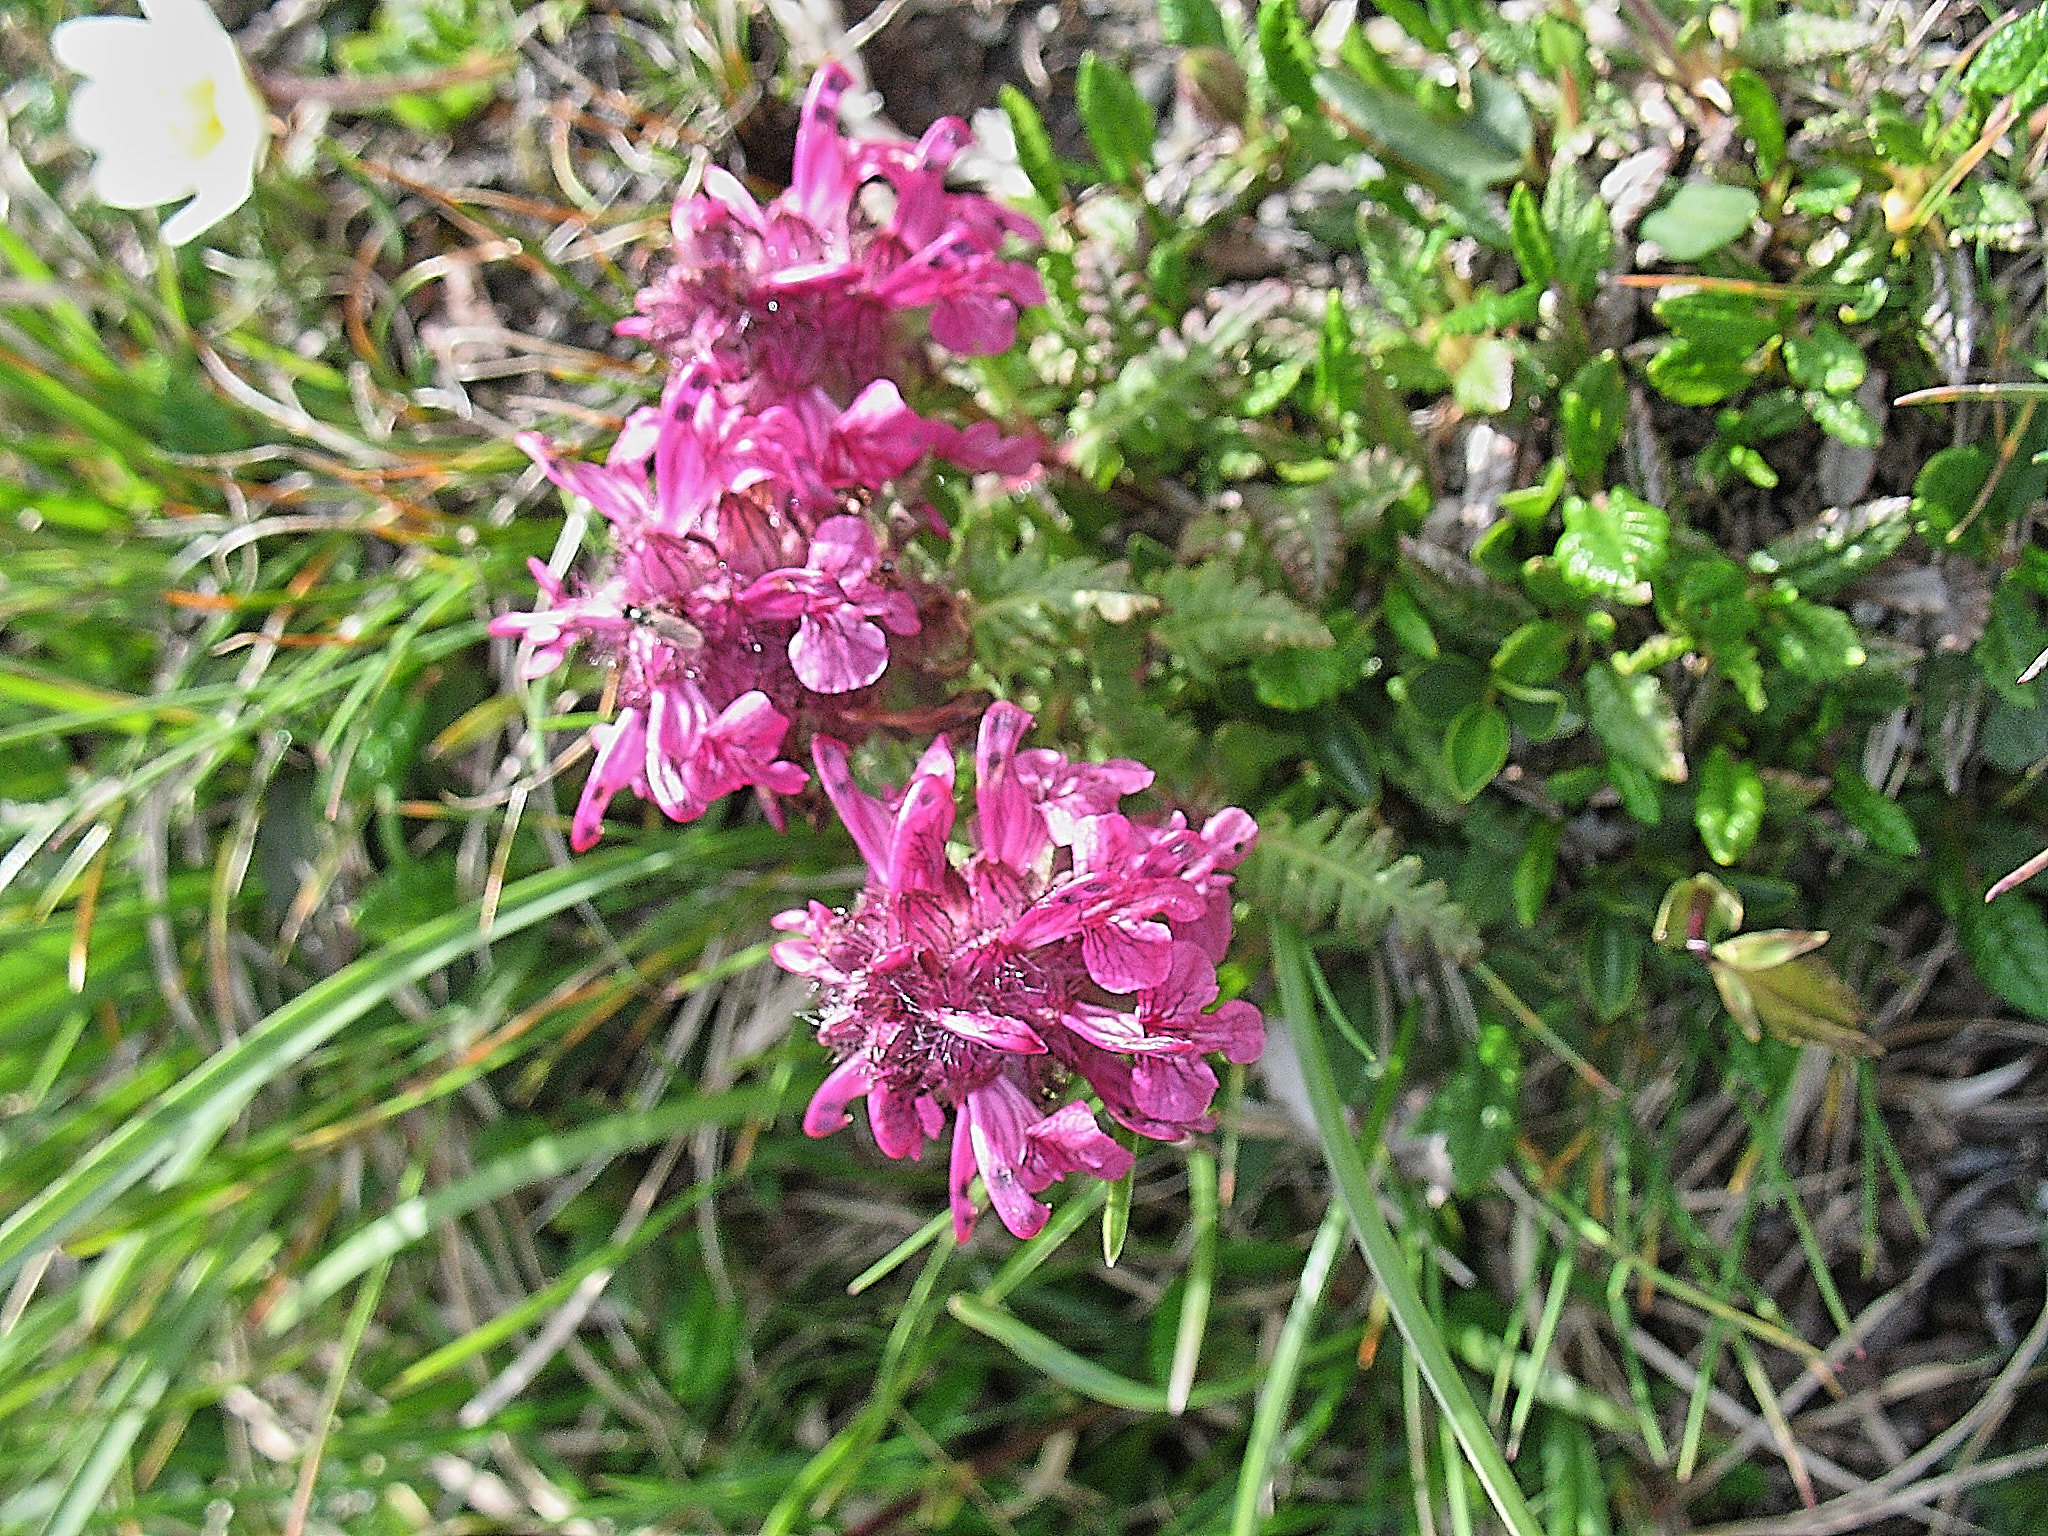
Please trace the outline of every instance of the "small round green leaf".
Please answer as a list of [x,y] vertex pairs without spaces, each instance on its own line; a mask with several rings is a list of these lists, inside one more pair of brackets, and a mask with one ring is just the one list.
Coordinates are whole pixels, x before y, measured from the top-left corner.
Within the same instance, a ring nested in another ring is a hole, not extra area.
[[1467,707],[1450,722],[1444,742],[1445,759],[1454,791],[1461,802],[1473,800],[1507,763],[1511,735],[1507,717],[1497,705],[1481,702]]
[[1691,182],[1681,186],[1670,202],[1644,219],[1640,227],[1643,237],[1657,244],[1669,260],[1691,262],[1738,238],[1747,230],[1759,211],[1759,199],[1749,190],[1711,182]]

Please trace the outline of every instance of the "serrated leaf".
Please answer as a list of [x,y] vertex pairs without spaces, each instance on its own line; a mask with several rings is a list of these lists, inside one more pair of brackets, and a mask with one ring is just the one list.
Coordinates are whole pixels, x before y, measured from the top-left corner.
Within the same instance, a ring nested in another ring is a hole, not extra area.
[[1906,497],[1884,497],[1850,508],[1829,508],[1813,521],[1750,555],[1747,566],[1754,573],[1774,579],[1811,598],[1825,597],[1892,556],[1912,531],[1913,503]]
[[1239,406],[1245,418],[1255,419],[1268,415],[1280,406],[1294,390],[1311,364],[1305,355],[1279,361],[1258,371]]
[[1710,406],[1748,387],[1754,379],[1743,358],[1717,345],[1708,346],[1682,336],[1663,345],[1646,366],[1645,373],[1655,390],[1680,406]]
[[1785,69],[1813,63],[1824,58],[1862,52],[1876,44],[1877,36],[1870,24],[1860,20],[1837,17],[1815,11],[1795,10],[1776,17],[1754,21],[1743,29],[1736,50],[1746,62],[1769,68]]
[[1313,115],[1319,111],[1314,75],[1317,62],[1315,51],[1294,0],[1264,0],[1257,12],[1257,41],[1268,82],[1281,102]]
[[1058,209],[1066,202],[1067,192],[1050,138],[1036,107],[1022,91],[1007,83],[1000,88],[999,100],[1010,125],[1020,167],[1040,200],[1047,208]]
[[1810,334],[1786,334],[1783,350],[1788,372],[1801,387],[1837,396],[1851,395],[1862,383],[1867,371],[1867,363],[1861,350],[1837,325],[1824,319],[1816,322]]
[[1750,190],[1712,182],[1697,181],[1683,184],[1669,202],[1643,219],[1639,228],[1644,239],[1654,242],[1670,261],[1693,262],[1745,234],[1761,208],[1758,198]]
[[1222,561],[1196,567],[1168,569],[1151,580],[1150,588],[1165,606],[1152,633],[1182,667],[1201,681],[1213,681],[1219,667],[1289,647],[1330,647],[1335,641],[1321,620],[1282,594],[1266,588],[1255,580],[1237,578]]
[[1445,731],[1444,758],[1453,792],[1462,803],[1469,803],[1489,784],[1507,763],[1511,739],[1507,718],[1498,706],[1481,700],[1456,714]]
[[2016,16],[1989,35],[1962,76],[1963,89],[1980,97],[2012,95],[2017,115],[2026,116],[2048,90],[2048,15],[2037,8]]
[[1513,251],[1525,283],[1540,288],[1547,288],[1558,275],[1557,256],[1535,196],[1526,182],[1518,181],[1511,192],[1509,201],[1510,233]]
[[1635,606],[1648,603],[1652,594],[1648,578],[1662,568],[1668,551],[1669,517],[1664,511],[1618,486],[1601,499],[1567,498],[1563,511],[1565,530],[1556,547],[1555,558],[1565,581],[1578,592]]
[[1561,394],[1559,406],[1565,456],[1572,476],[1590,492],[1604,484],[1605,463],[1621,441],[1625,423],[1627,400],[1617,355],[1610,349],[1582,365]]
[[1725,746],[1717,744],[1710,752],[1700,771],[1695,809],[1695,825],[1712,859],[1723,867],[1734,864],[1752,846],[1762,824],[1765,802],[1763,781],[1753,765],[1734,756]]
[[1854,770],[1845,766],[1837,771],[1831,798],[1850,825],[1861,831],[1875,848],[1897,857],[1917,858],[1921,845],[1910,818],[1901,806],[1881,794]]
[[1846,614],[1834,608],[1797,599],[1768,611],[1761,635],[1785,668],[1794,673],[1819,681],[1835,681],[1864,663],[1867,657],[1855,626]]
[[1154,114],[1128,73],[1115,63],[1089,51],[1080,60],[1076,84],[1076,106],[1085,132],[1107,178],[1130,186],[1137,186],[1149,171],[1157,129]]
[[1453,398],[1461,409],[1471,415],[1497,414],[1506,411],[1513,402],[1513,379],[1516,351],[1513,344],[1501,337],[1483,336],[1472,343],[1469,353],[1451,378]]
[[1363,395],[1366,364],[1357,346],[1354,330],[1340,293],[1333,290],[1328,297],[1318,347],[1312,403],[1319,412],[1332,413],[1356,409]]
[[1421,861],[1413,855],[1395,856],[1392,830],[1377,826],[1373,813],[1359,810],[1341,821],[1333,808],[1297,826],[1282,811],[1262,814],[1259,843],[1238,873],[1238,893],[1263,911],[1285,917],[1310,932],[1334,927],[1358,939],[1375,940],[1390,921],[1410,944],[1426,940],[1449,957],[1468,960],[1479,948],[1478,934],[1461,907],[1449,899],[1440,881],[1423,881]]
[[1874,448],[1880,440],[1881,433],[1876,419],[1857,400],[1809,391],[1804,397],[1806,405],[1816,424],[1829,435],[1851,447]]
[[1605,661],[1588,669],[1585,683],[1588,720],[1612,756],[1668,783],[1684,782],[1688,770],[1682,749],[1680,725],[1657,677],[1647,673],[1624,677]]

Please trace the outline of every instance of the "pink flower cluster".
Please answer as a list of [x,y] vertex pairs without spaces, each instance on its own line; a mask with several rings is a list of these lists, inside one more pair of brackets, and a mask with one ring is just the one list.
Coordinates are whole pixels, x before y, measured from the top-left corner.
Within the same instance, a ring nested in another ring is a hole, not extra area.
[[849,912],[814,903],[775,920],[792,937],[775,945],[777,963],[821,986],[819,1039],[840,1059],[806,1112],[805,1131],[822,1137],[845,1125],[848,1105],[864,1095],[876,1142],[888,1156],[916,1158],[953,1115],[950,1185],[955,1232],[964,1242],[976,1218],[969,1188],[977,1172],[1002,1223],[1020,1238],[1036,1234],[1050,1213],[1036,1195],[1071,1171],[1118,1179],[1132,1160],[1079,1100],[1056,1106],[1074,1076],[1087,1082],[1115,1121],[1139,1135],[1168,1141],[1207,1127],[1217,1080],[1203,1054],[1219,1050],[1233,1063],[1258,1059],[1264,1022],[1254,1005],[1238,999],[1217,1006],[1216,967],[1230,942],[1230,870],[1247,854],[1257,830],[1245,811],[1229,808],[1193,829],[1178,812],[1150,822],[1119,813],[1121,797],[1149,786],[1152,772],[1136,762],[1073,763],[1054,750],[1017,750],[1032,716],[1003,702],[985,711],[977,744],[973,848],[958,860],[948,854],[955,823],[953,754],[944,736],[932,742],[902,791],[874,797],[853,784],[845,746],[823,735],[812,742],[819,779],[870,867],[866,886]]
[[793,730],[856,733],[854,702],[888,670],[893,638],[919,633],[918,601],[893,576],[895,561],[862,512],[872,492],[935,454],[967,469],[1022,477],[1037,465],[1042,445],[984,421],[963,429],[912,412],[897,386],[914,363],[897,316],[928,307],[932,338],[962,353],[995,353],[1013,342],[1019,307],[1044,301],[1033,269],[998,253],[1008,237],[1036,238],[1036,226],[982,197],[945,190],[945,169],[967,141],[965,125],[946,119],[914,147],[842,139],[836,111],[851,78],[830,64],[814,80],[804,105],[791,188],[763,209],[729,173],[716,169],[674,210],[675,261],[666,279],[639,295],[640,314],[617,328],[659,347],[673,363],[660,406],[634,413],[602,466],[565,458],[538,433],[519,440],[560,488],[589,502],[611,525],[613,565],[597,584],[573,592],[537,561],[531,566],[546,606],[497,618],[491,632],[527,641],[524,676],[551,672],[578,642],[617,661],[617,714],[593,733],[597,757],[571,826],[573,847],[593,845],[612,797],[625,787],[684,822],[730,791],[753,787],[779,825],[776,797],[801,790],[809,775],[784,755]]

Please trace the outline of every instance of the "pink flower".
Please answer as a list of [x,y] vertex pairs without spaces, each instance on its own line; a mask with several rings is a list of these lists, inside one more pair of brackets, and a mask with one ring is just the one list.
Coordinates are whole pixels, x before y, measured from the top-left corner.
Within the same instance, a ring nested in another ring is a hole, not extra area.
[[538,561],[530,564],[546,606],[494,619],[491,632],[527,642],[521,674],[533,678],[558,668],[578,641],[616,663],[619,713],[592,733],[597,755],[572,822],[571,842],[580,852],[597,841],[611,798],[628,787],[680,823],[699,817],[712,802],[740,788],[755,788],[772,818],[779,817],[776,797],[801,790],[809,775],[780,755],[792,729],[844,721],[836,701],[874,683],[887,668],[889,638],[919,631],[912,596],[877,580],[883,557],[873,532],[858,517],[819,514],[847,489],[815,471],[800,479],[836,423],[813,424],[783,407],[755,418],[704,395],[693,402],[678,393],[659,412],[636,413],[604,466],[566,460],[536,434],[519,440],[558,485],[592,504],[612,525],[612,568],[597,585],[574,595]]
[[1143,788],[1151,776],[1139,763],[1075,764],[1056,753],[1016,751],[1032,717],[1003,702],[985,711],[976,748],[976,819],[965,855],[950,854],[955,822],[953,757],[945,737],[935,739],[900,792],[874,796],[854,785],[845,747],[824,735],[812,742],[817,775],[870,868],[865,889],[849,912],[816,904],[778,917],[777,963],[819,984],[819,1038],[840,1059],[806,1112],[806,1132],[825,1136],[843,1125],[853,1100],[864,1098],[877,1143],[889,1157],[917,1157],[953,1117],[950,1188],[956,1234],[964,1241],[976,1218],[968,1187],[978,1173],[1000,1220],[1020,1238],[1035,1234],[1050,1214],[1037,1195],[1070,1172],[1120,1178],[1132,1160],[1078,1099],[1048,1113],[1076,1075],[1096,1090],[1113,1120],[1144,1136],[1170,1140],[1207,1128],[1216,1079],[1202,1055],[1220,1049],[1234,1062],[1256,1060],[1264,1037],[1259,1010],[1240,999],[1212,1008],[1218,991],[1211,948],[1219,903],[1227,941],[1229,869],[1247,853],[1255,828],[1241,811],[1225,811],[1196,834],[1176,815],[1155,823],[1128,818],[1116,808],[1126,787]]
[[[903,374],[894,316],[905,309],[930,308],[932,336],[951,350],[978,355],[1003,351],[1013,342],[1020,308],[1045,302],[1043,287],[1030,265],[998,255],[1007,239],[1037,240],[1034,222],[978,195],[946,190],[945,171],[972,136],[958,119],[942,119],[915,147],[844,139],[837,128],[838,105],[852,79],[842,66],[830,62],[814,77],[801,111],[791,186],[764,208],[730,172],[708,170],[697,195],[677,200],[672,220],[677,261],[665,277],[638,297],[639,315],[620,323],[620,334],[642,336],[671,356],[692,387],[726,387],[757,401],[794,395],[818,385],[842,401],[872,380]],[[895,204],[885,217],[873,212],[866,188],[885,181]]]
[[799,682],[822,695],[843,693],[874,683],[887,667],[887,637],[871,618],[879,618],[893,634],[906,635],[918,632],[915,607],[905,592],[880,586],[871,579],[881,561],[872,530],[857,516],[839,516],[826,520],[812,537],[805,566],[772,571],[756,580],[740,598],[746,609],[764,618],[797,618],[797,629],[787,651]]

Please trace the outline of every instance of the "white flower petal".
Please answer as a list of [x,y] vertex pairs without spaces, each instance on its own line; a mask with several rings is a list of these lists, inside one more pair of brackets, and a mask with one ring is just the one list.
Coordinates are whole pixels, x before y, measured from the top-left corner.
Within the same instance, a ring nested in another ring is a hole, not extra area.
[[115,207],[147,207],[191,197],[164,225],[165,239],[178,245],[200,234],[247,200],[266,137],[267,113],[232,42],[204,0],[143,0],[147,19],[104,17],[65,22],[52,33],[53,49],[60,62],[88,77],[74,93],[69,119],[75,137],[99,156],[91,181],[96,196]]

